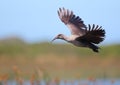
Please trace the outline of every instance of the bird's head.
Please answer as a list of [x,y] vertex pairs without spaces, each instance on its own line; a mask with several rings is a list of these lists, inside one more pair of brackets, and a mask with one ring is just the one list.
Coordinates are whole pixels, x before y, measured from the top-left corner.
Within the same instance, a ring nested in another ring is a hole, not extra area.
[[58,34],[52,41],[56,40],[57,39],[64,39],[64,35],[62,34]]

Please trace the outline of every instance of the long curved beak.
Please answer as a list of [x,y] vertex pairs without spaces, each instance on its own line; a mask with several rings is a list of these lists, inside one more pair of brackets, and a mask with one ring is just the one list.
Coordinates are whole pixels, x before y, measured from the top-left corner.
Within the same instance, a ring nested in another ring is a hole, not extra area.
[[58,38],[56,36],[52,41],[52,42]]

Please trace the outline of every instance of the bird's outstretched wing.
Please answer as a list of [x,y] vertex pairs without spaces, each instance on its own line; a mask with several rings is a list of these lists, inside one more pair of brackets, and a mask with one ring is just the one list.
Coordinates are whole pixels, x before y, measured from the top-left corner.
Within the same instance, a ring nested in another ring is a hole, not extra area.
[[66,25],[67,25],[71,32],[71,34],[80,36],[84,35],[86,30],[86,26],[82,20],[79,16],[75,16],[72,11],[70,11],[67,9],[63,8],[59,8],[58,13],[58,15],[62,22]]
[[88,25],[88,31],[87,29],[86,34],[80,37],[76,38],[77,41],[84,41],[82,42],[86,41],[84,42],[90,42],[96,44],[98,44],[104,40],[105,35],[105,31],[106,30],[102,29],[101,25],[100,28],[98,25],[96,26],[93,24],[92,28],[91,25]]

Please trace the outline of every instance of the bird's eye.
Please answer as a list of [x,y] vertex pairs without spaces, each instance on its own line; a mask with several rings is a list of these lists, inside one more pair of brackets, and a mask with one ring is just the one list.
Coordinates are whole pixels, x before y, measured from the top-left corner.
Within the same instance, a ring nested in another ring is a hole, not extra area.
[[60,38],[62,38],[62,36],[60,35],[57,36]]
[[60,37],[62,35],[57,35]]

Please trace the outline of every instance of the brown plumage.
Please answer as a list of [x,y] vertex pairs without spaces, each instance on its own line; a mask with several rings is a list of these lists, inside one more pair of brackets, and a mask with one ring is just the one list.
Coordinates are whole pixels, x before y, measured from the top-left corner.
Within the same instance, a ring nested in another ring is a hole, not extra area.
[[104,40],[105,34],[105,30],[101,28],[103,27],[101,26],[100,26],[93,24],[92,27],[89,23],[88,27],[87,27],[79,16],[74,15],[74,13],[73,12],[68,10],[68,9],[63,8],[59,8],[58,13],[58,15],[61,21],[69,28],[71,32],[71,36],[68,37],[62,34],[58,34],[53,40],[57,39],[61,39],[73,44],[80,47],[87,47],[91,49],[95,52],[98,52],[99,47],[94,44],[98,44]]
[[100,28],[97,24],[96,28],[94,24],[93,23],[92,29],[90,25],[88,25],[88,30],[86,30],[86,34],[75,39],[79,41],[80,40],[84,40],[88,42],[95,43],[93,44],[98,44],[104,40],[105,32],[102,28],[101,30],[102,27],[100,25]]

